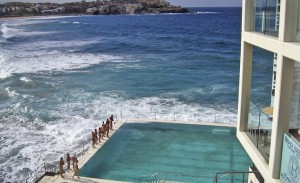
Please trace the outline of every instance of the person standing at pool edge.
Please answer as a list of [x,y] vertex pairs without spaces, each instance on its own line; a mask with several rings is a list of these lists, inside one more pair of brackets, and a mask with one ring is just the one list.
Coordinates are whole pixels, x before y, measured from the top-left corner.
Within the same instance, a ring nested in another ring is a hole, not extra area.
[[110,125],[110,130],[113,130],[113,124],[114,118],[113,120],[113,115],[111,115],[109,119]]
[[98,133],[96,128],[94,132],[95,140],[95,144],[98,144]]
[[72,176],[74,179],[75,174],[79,180],[79,171],[78,162],[79,161],[75,162],[74,175]]
[[70,170],[70,166],[71,158],[68,152],[67,155],[66,159],[67,163],[67,169]]
[[60,175],[63,179],[64,178],[62,174],[63,174],[63,168],[64,162],[62,157],[61,156],[59,163],[59,169]]
[[76,153],[74,153],[74,156],[72,157],[72,161],[73,171],[75,167],[75,162],[78,162],[76,155]]
[[98,136],[99,140],[98,138],[99,143],[101,143],[101,133],[102,135],[101,131],[102,131],[101,127],[99,127],[98,132]]
[[96,138],[93,131],[92,132],[92,147],[93,149],[97,147],[95,147],[96,140],[95,138]]

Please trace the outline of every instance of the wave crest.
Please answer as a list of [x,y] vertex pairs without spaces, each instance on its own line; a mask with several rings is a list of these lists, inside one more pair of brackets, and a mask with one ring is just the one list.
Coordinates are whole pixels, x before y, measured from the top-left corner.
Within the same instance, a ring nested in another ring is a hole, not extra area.
[[7,59],[3,59],[0,63],[0,79],[3,79],[9,77],[13,74],[28,73],[34,73],[48,71],[65,71],[84,68],[103,62],[118,62],[122,61],[122,57],[110,55],[100,54],[95,54],[73,53],[51,52],[49,53],[40,53],[40,56],[36,57],[35,55],[28,55],[21,58],[15,58],[17,57]]

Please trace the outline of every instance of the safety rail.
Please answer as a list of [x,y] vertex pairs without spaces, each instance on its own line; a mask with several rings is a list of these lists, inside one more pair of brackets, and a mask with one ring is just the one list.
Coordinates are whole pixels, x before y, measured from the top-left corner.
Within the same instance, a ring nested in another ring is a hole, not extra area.
[[163,171],[159,171],[149,176],[144,176],[139,179],[139,182],[142,183],[157,183],[170,181],[171,182],[195,182],[197,183],[201,181],[201,177],[192,175],[184,174],[185,173],[171,172]]
[[46,162],[37,167],[34,171],[30,172],[30,174],[28,178],[27,178],[25,182],[28,183],[33,183],[37,182],[42,179],[45,175],[53,176],[59,172],[59,168],[58,165],[50,163],[46,163]]
[[263,108],[259,107],[259,105],[249,98],[248,99],[249,106],[248,117],[247,134],[252,141],[253,143],[263,156],[268,163],[269,159],[271,139],[272,127],[271,129],[272,121],[272,114],[268,114],[263,110],[272,107],[267,107]]
[[[21,182],[30,183],[36,183],[41,180],[44,176],[54,176],[58,174],[59,174],[59,169],[58,162],[56,163],[54,162],[50,163],[44,162],[44,163],[38,166],[35,170],[31,171],[30,172],[28,177],[23,181]],[[78,157],[82,156],[90,149],[88,148],[85,149],[83,145],[83,150],[78,153],[76,153]]]
[[259,172],[257,171],[249,171],[247,172],[239,171],[237,172],[228,172],[216,173],[216,175],[214,179],[214,183],[236,183],[248,183],[248,179],[247,175],[252,173],[255,174],[259,174]]
[[222,124],[235,121],[234,118],[237,117],[233,114],[232,116],[230,115],[225,116],[220,114],[221,113],[216,110],[212,114],[190,115],[186,115],[186,114],[182,112],[172,111],[162,111],[155,109],[151,109],[151,110],[146,112],[140,113],[137,111],[125,110],[121,110],[117,112],[114,116],[116,120],[121,119],[151,119],[156,120],[177,121],[185,121],[204,122],[211,123]]

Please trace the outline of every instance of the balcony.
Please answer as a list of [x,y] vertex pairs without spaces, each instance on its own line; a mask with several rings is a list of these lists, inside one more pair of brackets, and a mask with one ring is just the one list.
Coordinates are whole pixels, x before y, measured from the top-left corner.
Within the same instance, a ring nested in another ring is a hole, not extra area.
[[271,141],[272,123],[273,108],[272,107],[268,107],[260,108],[259,106],[249,99],[249,106],[248,119],[247,134],[252,141],[253,143],[268,163],[269,160],[270,148]]

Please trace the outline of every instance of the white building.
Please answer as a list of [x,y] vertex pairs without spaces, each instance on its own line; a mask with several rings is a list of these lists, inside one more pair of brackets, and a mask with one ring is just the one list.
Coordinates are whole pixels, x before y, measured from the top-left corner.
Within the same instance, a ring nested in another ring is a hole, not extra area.
[[[237,136],[240,141],[252,160],[256,168],[262,176],[265,182],[270,183],[277,183],[281,182],[300,183],[300,144],[299,146],[300,135],[298,131],[300,127],[300,40],[300,0],[243,0],[241,52],[238,112],[237,131]],[[255,92],[251,87],[254,82],[260,80],[255,75],[257,57],[259,57],[261,52],[268,52],[275,56],[264,65],[269,65],[270,70],[269,81],[267,84],[270,89],[270,97],[264,102],[257,103],[254,99]],[[248,182],[259,182],[253,175]]]

